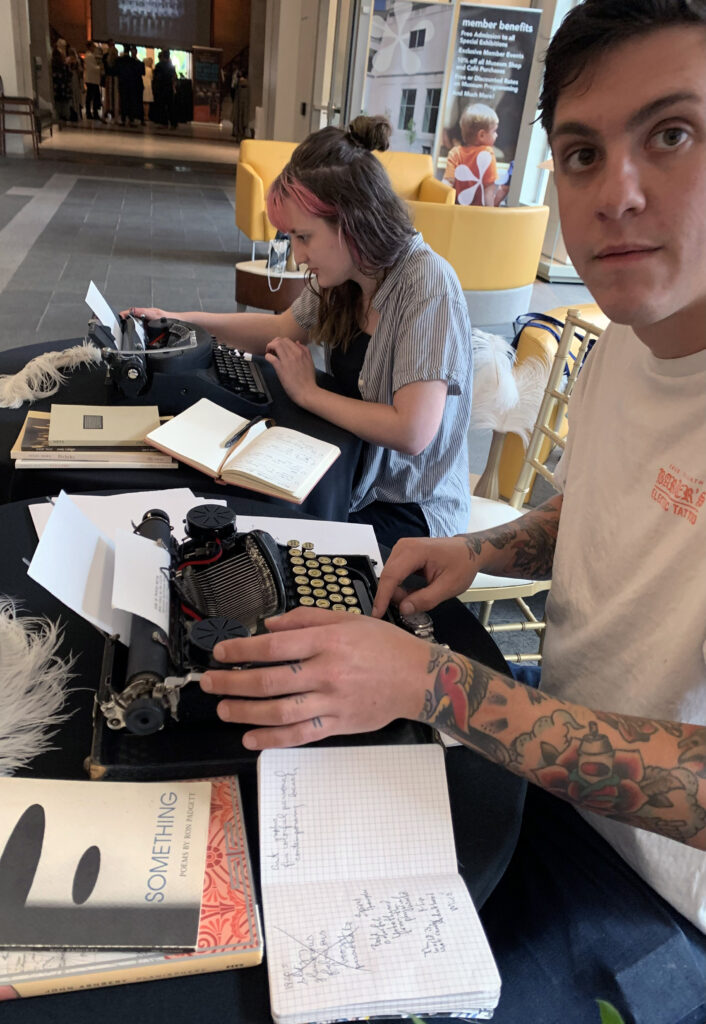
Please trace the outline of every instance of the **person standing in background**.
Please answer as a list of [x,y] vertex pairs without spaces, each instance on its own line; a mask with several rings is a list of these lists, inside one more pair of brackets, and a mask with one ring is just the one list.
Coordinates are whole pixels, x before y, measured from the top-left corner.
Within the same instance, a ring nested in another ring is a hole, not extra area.
[[86,54],[84,64],[84,76],[86,87],[86,118],[90,120],[101,120],[101,82],[103,75],[103,65],[101,57],[97,50],[96,46],[91,40],[86,43]]
[[156,123],[163,126],[169,125],[173,128],[177,127],[175,104],[176,72],[170,58],[170,50],[161,50],[158,56],[158,62],[153,72],[152,83],[154,102],[153,118]]
[[105,81],[105,96],[104,113],[106,120],[114,120],[116,115],[117,102],[116,91],[116,63],[118,59],[118,52],[113,39],[108,39],[107,49],[103,56],[103,60]]
[[150,118],[150,108],[153,103],[152,77],[153,73],[153,57],[146,57],[144,63],[144,70],[142,78],[143,88],[142,98],[143,102],[143,124]]
[[71,89],[71,73],[62,50],[57,41],[52,51],[51,65],[53,98],[57,117],[60,127],[65,126],[70,117]]

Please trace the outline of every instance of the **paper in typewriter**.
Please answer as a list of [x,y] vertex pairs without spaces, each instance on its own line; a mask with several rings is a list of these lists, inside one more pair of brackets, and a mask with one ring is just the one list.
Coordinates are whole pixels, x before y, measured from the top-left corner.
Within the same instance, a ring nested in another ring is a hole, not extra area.
[[469,1017],[490,1017],[499,999],[500,978],[475,908],[457,869],[443,754],[438,745],[266,750],[259,759],[259,791],[261,878],[272,1015],[279,1024],[300,1024],[381,1015],[451,1013]]

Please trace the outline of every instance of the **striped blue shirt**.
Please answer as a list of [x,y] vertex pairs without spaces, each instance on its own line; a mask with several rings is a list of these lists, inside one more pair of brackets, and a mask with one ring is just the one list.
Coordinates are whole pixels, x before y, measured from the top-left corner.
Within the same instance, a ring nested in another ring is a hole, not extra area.
[[[351,511],[358,511],[374,501],[397,503],[415,502],[422,508],[431,536],[446,536],[466,531],[470,512],[467,442],[472,396],[472,352],[471,329],[466,302],[457,276],[448,262],[434,252],[417,233],[411,238],[407,250],[393,266],[371,301],[380,318],[368,345],[359,380],[360,393],[365,401],[392,405],[394,393],[406,385],[420,381],[444,380],[449,384],[442,420],[436,435],[424,451],[415,456],[367,443],[352,496]],[[292,313],[301,327],[308,330],[317,323],[318,297],[307,287],[293,305]],[[330,349],[326,349],[326,366],[330,371]]]

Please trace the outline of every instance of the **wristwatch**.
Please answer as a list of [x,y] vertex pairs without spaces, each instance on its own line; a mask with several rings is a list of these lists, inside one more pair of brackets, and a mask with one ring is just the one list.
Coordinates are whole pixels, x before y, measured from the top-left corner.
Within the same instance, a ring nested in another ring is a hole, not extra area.
[[411,632],[420,639],[435,642],[435,638],[432,619],[426,612],[416,612],[409,614],[402,614],[400,611],[399,616],[400,625]]

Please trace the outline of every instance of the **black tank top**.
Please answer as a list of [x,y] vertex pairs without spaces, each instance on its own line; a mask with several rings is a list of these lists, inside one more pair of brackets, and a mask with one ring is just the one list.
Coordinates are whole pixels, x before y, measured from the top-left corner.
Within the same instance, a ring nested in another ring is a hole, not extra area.
[[360,330],[352,339],[344,353],[340,347],[332,348],[331,353],[331,372],[336,381],[338,391],[348,397],[360,399],[361,395],[358,386],[358,381],[371,335]]

